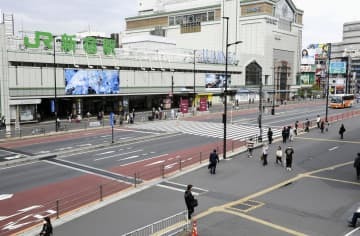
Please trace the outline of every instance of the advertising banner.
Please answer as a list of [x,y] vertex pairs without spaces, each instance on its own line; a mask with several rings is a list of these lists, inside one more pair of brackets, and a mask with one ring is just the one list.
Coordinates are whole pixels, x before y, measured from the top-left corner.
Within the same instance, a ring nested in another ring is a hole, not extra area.
[[116,70],[95,70],[73,69],[64,69],[65,77],[65,95],[80,95],[103,94],[119,94],[119,72]]
[[313,73],[310,73],[306,74],[302,74],[300,78],[301,85],[313,85],[315,81],[314,75]]
[[316,59],[326,59],[328,55],[328,44],[326,43],[320,43],[318,44],[310,44],[306,49],[308,50],[309,54],[309,55],[313,55],[315,58]]
[[185,99],[181,98],[180,103],[180,112],[183,113],[188,113],[188,101],[189,103],[188,99]]
[[207,109],[207,97],[202,97],[201,96],[200,101],[199,111],[206,111]]
[[301,64],[304,65],[311,65],[315,64],[315,58],[314,51],[306,49],[302,49],[301,60]]
[[330,62],[330,65],[329,70],[330,74],[346,74],[346,62],[338,61],[334,61]]
[[[208,88],[224,88],[225,86],[225,75],[223,74],[213,74],[207,73],[209,74],[205,74],[205,87]],[[228,85],[228,87],[231,83],[231,75],[228,75],[227,81]]]

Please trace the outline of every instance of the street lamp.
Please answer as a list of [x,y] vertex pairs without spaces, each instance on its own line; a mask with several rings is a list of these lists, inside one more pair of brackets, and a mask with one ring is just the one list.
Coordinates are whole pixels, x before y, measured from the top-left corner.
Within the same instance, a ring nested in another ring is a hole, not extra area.
[[326,96],[326,109],[325,122],[328,123],[328,111],[329,89],[330,70],[331,53],[331,43],[328,43],[328,58],[327,75],[327,79]]
[[59,127],[58,121],[58,117],[57,100],[57,87],[56,70],[56,49],[55,51],[56,45],[56,36],[53,36],[53,56],[54,74],[54,104],[55,122],[55,131],[58,132],[58,125]]
[[275,115],[275,109],[276,93],[276,85],[275,83],[276,79],[275,77],[276,73],[275,72],[276,68],[276,64],[274,60],[273,75],[273,101],[272,106],[271,115]]
[[195,96],[196,98],[195,91],[195,84],[196,86],[195,81],[196,76],[195,72],[196,58],[196,50],[193,50],[194,61],[193,62],[194,66],[193,71],[193,115],[195,115],[195,106],[196,108],[195,99],[196,99]]
[[224,112],[222,122],[223,120],[224,127],[223,146],[223,158],[226,159],[226,132],[227,114],[227,90],[228,82],[227,84],[228,76],[228,48],[229,46],[237,44],[242,43],[242,41],[237,41],[233,43],[228,44],[228,35],[229,17],[221,17],[226,20],[226,44],[225,63],[225,81],[224,86],[225,84],[224,91]]

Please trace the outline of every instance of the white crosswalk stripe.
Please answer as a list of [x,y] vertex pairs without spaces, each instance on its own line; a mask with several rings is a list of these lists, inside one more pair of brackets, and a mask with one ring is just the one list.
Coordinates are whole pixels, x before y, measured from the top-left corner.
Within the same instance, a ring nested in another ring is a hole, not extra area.
[[[210,137],[219,138],[223,138],[224,127],[222,123],[209,122],[189,121],[185,121],[172,120],[168,121],[160,121],[133,125],[132,128],[158,131],[173,132],[180,132],[194,135]],[[260,131],[257,125],[227,124],[227,138],[234,140],[242,140],[247,139],[250,137],[258,136]],[[273,138],[281,136],[281,129],[272,129],[273,133]],[[263,128],[263,139],[267,141],[267,134],[268,128]]]

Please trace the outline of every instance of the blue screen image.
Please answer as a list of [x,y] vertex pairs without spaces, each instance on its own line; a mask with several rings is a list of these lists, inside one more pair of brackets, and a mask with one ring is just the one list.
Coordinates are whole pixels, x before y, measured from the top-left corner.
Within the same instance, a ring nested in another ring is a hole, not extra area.
[[80,95],[103,94],[119,94],[119,72],[116,70],[95,70],[73,69],[64,69],[65,77],[65,95]]

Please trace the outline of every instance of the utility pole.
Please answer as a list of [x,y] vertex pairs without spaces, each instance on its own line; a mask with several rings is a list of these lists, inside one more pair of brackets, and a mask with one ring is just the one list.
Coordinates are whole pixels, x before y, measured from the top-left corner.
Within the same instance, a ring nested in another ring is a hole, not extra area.
[[328,57],[327,74],[327,78],[326,95],[326,109],[325,122],[328,123],[328,109],[329,103],[328,105],[329,101],[329,86],[330,74],[330,70],[331,54],[331,43],[328,43]]

